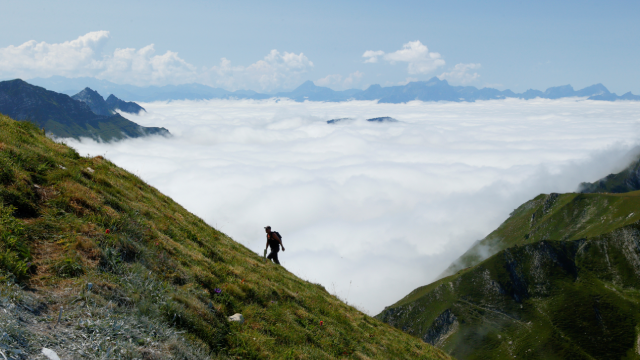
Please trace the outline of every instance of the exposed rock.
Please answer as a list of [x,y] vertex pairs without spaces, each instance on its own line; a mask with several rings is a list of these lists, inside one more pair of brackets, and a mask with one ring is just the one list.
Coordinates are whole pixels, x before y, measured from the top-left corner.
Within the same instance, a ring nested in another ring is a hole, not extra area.
[[544,214],[548,213],[555,202],[558,199],[559,195],[558,193],[552,193],[548,195],[543,205],[543,212]]
[[42,348],[42,354],[51,360],[60,360],[60,359],[56,352],[53,350],[46,348]]
[[245,323],[244,322],[244,318],[242,314],[238,313],[228,317],[228,321],[233,322],[237,322],[241,324]]
[[423,340],[428,343],[435,346],[441,346],[450,335],[456,332],[459,326],[456,316],[452,313],[450,309],[447,309],[435,319],[423,337]]

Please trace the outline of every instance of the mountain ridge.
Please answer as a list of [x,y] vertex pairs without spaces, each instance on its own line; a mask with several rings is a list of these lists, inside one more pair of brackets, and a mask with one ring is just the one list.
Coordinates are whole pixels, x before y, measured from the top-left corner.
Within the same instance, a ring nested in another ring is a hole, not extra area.
[[71,97],[76,100],[84,102],[90,107],[92,111],[98,115],[109,116],[116,114],[116,110],[138,115],[141,112],[146,112],[146,110],[135,102],[126,102],[118,98],[112,94],[105,100],[98,92],[88,87]]
[[[463,256],[468,262],[450,270],[442,279],[416,289],[378,314],[377,318],[412,334],[460,359],[500,358],[564,359],[568,358],[585,359],[639,358],[640,348],[636,340],[640,335],[637,330],[640,325],[640,275],[640,191],[623,193],[543,194],[523,204],[497,229]],[[487,257],[479,253],[480,246],[487,248]]]
[[140,87],[129,85],[119,85],[107,81],[90,78],[69,79],[57,76],[49,78],[36,78],[29,80],[34,84],[72,95],[84,88],[89,87],[101,93],[110,93],[127,100],[144,102],[178,100],[237,99],[250,99],[259,100],[271,98],[284,97],[297,101],[322,101],[335,102],[352,100],[377,100],[383,103],[402,103],[415,100],[426,101],[451,101],[456,102],[512,98],[529,99],[539,98],[556,99],[567,97],[586,97],[590,100],[607,101],[627,100],[632,101],[640,101],[640,96],[628,92],[621,96],[611,93],[603,84],[595,84],[576,91],[569,85],[551,87],[543,91],[531,89],[519,94],[509,90],[499,90],[491,88],[477,88],[473,86],[452,86],[446,81],[434,77],[426,81],[417,81],[402,85],[383,87],[377,84],[371,85],[365,90],[353,89],[338,91],[325,87],[315,85],[312,81],[306,81],[294,90],[272,94],[263,94],[248,90],[238,90],[233,92],[200,84],[192,84]]
[[[58,137],[69,137],[74,138],[89,137],[99,141],[107,141],[118,140],[130,137],[138,137],[150,135],[170,135],[167,129],[156,127],[143,127],[117,114],[102,115],[96,114],[86,102],[77,100],[67,95],[48,90],[17,79],[9,81],[0,82],[0,113],[10,116],[18,120],[30,120],[48,133]],[[104,101],[97,92],[88,91],[79,96],[86,99],[98,112],[109,113],[108,109],[101,105],[100,100]]]

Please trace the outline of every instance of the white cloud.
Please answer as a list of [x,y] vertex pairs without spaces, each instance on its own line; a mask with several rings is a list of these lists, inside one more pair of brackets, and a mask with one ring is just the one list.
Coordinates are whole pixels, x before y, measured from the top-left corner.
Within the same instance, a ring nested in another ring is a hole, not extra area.
[[441,80],[445,80],[451,81],[455,83],[464,85],[476,80],[481,76],[476,72],[470,74],[470,70],[480,69],[481,65],[476,63],[472,63],[466,64],[460,63],[455,65],[453,69],[449,72],[445,72],[437,76]]
[[364,52],[363,57],[366,58],[365,63],[376,63],[380,57],[386,61],[392,64],[396,62],[404,62],[408,63],[408,74],[426,74],[431,72],[441,66],[445,65],[445,61],[441,57],[440,53],[429,52],[428,48],[419,41],[412,41],[403,45],[402,49],[396,51],[392,53],[386,53],[383,51],[373,51],[369,50]]
[[342,82],[342,76],[339,74],[332,74],[313,82],[318,86],[329,86],[339,84]]
[[384,51],[375,51],[367,50],[362,56],[368,59],[364,61],[366,62],[364,63],[377,63],[378,61],[378,57],[385,55]]
[[323,86],[328,87],[334,85],[344,89],[351,88],[360,82],[364,73],[356,71],[347,76],[344,80],[340,74],[332,74],[318,80],[314,82],[317,86]]
[[226,86],[232,90],[243,88],[251,88],[270,91],[278,88],[298,85],[301,75],[313,67],[313,63],[302,53],[298,54],[273,50],[262,59],[248,66],[232,66],[229,60],[222,58],[220,64],[204,70],[200,70],[180,57],[176,52],[168,51],[161,55],[156,55],[153,44],[137,49],[131,48],[117,49],[111,54],[102,54],[102,50],[109,37],[109,31],[98,31],[88,33],[72,41],[51,44],[44,42],[29,41],[21,45],[0,48],[0,78],[19,77],[23,78],[46,77],[57,75],[69,77],[80,77],[85,76],[141,86],[175,84],[198,82],[210,85]]
[[207,72],[211,82],[219,86],[232,90],[248,88],[257,89],[264,91],[269,91],[284,87],[291,87],[299,85],[300,79],[300,75],[310,70],[314,65],[303,53],[298,54],[286,52],[282,53],[276,50],[272,50],[264,59],[260,60],[255,63],[248,66],[231,66],[231,62],[227,59],[223,58],[218,66],[214,66]]
[[86,75],[102,66],[96,59],[109,37],[109,31],[97,31],[81,36],[75,40],[56,44],[49,44],[45,42],[38,42],[32,40],[18,46],[11,45],[0,49],[0,75],[5,76],[32,77],[54,75],[65,75],[74,74],[78,70],[82,71],[81,76]]
[[168,51],[162,55],[155,55],[154,45],[152,44],[138,50],[130,48],[116,49],[113,54],[102,55],[102,49],[109,38],[109,31],[98,31],[88,33],[72,41],[54,44],[43,42],[30,41],[18,46],[9,46],[5,48],[0,48],[0,77],[21,77],[28,78],[58,75],[70,77],[76,77],[87,76],[138,85],[158,85],[162,84],[194,81],[197,76],[194,66],[181,59],[175,52]]
[[348,88],[350,88],[357,84],[361,81],[362,77],[364,74],[363,73],[359,71],[352,72],[354,73],[349,74],[347,78],[345,79],[343,83],[343,87]]
[[[260,255],[264,245],[263,226],[270,225],[282,234],[287,251],[280,256],[285,267],[311,281],[317,282],[373,315],[419,286],[429,283],[474,242],[495,229],[515,207],[540,193],[573,191],[581,181],[592,181],[614,170],[619,154],[638,139],[640,103],[537,99],[528,101],[510,99],[502,101],[482,101],[471,103],[437,103],[381,104],[365,101],[335,103],[276,101],[179,101],[142,104],[149,112],[140,116],[124,115],[143,125],[167,127],[175,137],[134,139],[111,144],[69,141],[82,154],[101,154],[136,174],[190,210]],[[375,124],[362,119],[390,115],[400,122]],[[328,125],[324,120],[348,117],[357,119],[351,123]],[[599,157],[588,156],[599,151]]]

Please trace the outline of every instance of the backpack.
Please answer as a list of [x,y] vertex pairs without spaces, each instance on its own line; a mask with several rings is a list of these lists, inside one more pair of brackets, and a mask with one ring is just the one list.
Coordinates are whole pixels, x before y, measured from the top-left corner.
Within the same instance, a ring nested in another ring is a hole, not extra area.
[[[279,243],[280,244],[277,240],[269,238],[269,242],[270,246],[273,246],[278,247]],[[278,236],[280,240],[282,240],[282,236],[276,231],[272,231],[272,233],[274,233]]]

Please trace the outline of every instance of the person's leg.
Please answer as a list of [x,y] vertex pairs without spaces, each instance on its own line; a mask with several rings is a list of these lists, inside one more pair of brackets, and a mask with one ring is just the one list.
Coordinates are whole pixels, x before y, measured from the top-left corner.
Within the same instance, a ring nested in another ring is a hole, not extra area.
[[280,263],[278,259],[278,253],[279,249],[272,249],[270,253],[267,257],[268,259],[273,260],[273,262],[279,265]]

